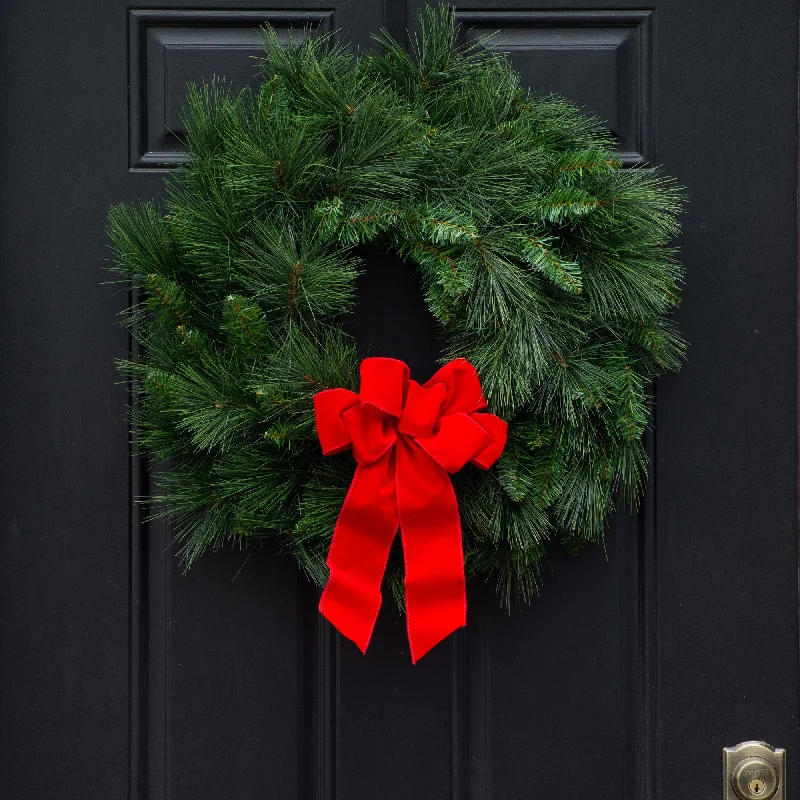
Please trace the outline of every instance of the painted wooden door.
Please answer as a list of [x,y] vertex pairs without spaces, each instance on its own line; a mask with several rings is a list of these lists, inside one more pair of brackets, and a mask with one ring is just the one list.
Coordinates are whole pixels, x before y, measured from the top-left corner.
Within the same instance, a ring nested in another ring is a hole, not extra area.
[[[541,597],[509,618],[497,609],[487,586],[469,586],[469,627],[411,667],[402,620],[386,610],[365,658],[316,614],[317,595],[288,559],[263,551],[209,555],[184,577],[163,524],[144,525],[134,498],[149,490],[143,466],[129,457],[125,387],[118,385],[112,361],[129,347],[115,316],[129,301],[125,293],[102,283],[110,254],[104,230],[106,208],[114,202],[159,196],[163,173],[180,163],[179,114],[186,81],[223,74],[236,83],[254,79],[259,25],[336,28],[361,47],[382,24],[401,37],[419,3],[399,0],[173,0],[167,5],[96,0],[6,2],[0,31],[3,95],[0,111],[0,421],[0,796],[14,798],[361,800],[526,800],[530,798],[720,798],[720,748],[757,737],[788,749],[790,791],[798,792],[797,385],[797,122],[798,2],[656,0],[644,9],[639,2],[468,0],[457,5],[464,25],[498,33],[497,46],[510,51],[527,83],[565,94],[609,121],[626,164],[661,163],[689,189],[681,246],[688,277],[680,321],[692,346],[683,373],[658,383],[651,484],[638,517],[619,515],[609,529],[606,548],[569,557],[552,544]],[[360,290],[366,299],[391,286],[394,308],[357,312],[353,329],[377,350],[409,359],[423,372],[437,349],[410,270],[375,251]],[[407,336],[384,324],[389,315],[407,320]]]

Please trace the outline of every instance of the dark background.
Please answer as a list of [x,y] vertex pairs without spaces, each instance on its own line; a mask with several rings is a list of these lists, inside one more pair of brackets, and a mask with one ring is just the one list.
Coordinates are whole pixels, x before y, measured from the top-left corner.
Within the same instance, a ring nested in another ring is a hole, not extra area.
[[[231,552],[205,558],[184,578],[163,524],[144,526],[133,499],[149,488],[140,464],[130,460],[124,391],[112,364],[129,346],[115,316],[129,300],[125,291],[102,283],[110,255],[103,225],[110,203],[159,196],[163,172],[181,161],[175,129],[186,81],[224,73],[237,82],[251,80],[263,20],[283,31],[312,20],[363,45],[382,24],[401,36],[417,0],[283,0],[278,11],[265,2],[173,1],[168,10],[146,2],[133,9],[118,0],[4,2],[0,36],[3,97],[0,107],[0,522],[0,796],[12,798],[363,800],[515,800],[525,798],[718,798],[721,747],[760,737],[789,750],[789,787],[796,792],[798,741],[796,341],[798,2],[659,0],[648,11],[627,0],[549,0],[546,7],[512,0],[459,3],[461,19],[482,31],[500,29],[499,46],[512,52],[527,83],[566,94],[610,122],[627,164],[660,163],[689,189],[690,202],[680,243],[689,278],[679,320],[692,345],[684,371],[658,384],[651,487],[639,516],[619,515],[609,530],[607,546],[572,558],[552,546],[542,596],[509,618],[496,608],[490,586],[469,586],[469,626],[411,667],[402,619],[385,608],[367,657],[337,636],[316,612],[317,595],[287,557]],[[375,353],[400,355],[426,378],[437,348],[410,269],[373,250],[353,326]],[[373,270],[395,287],[385,300],[373,285]]]

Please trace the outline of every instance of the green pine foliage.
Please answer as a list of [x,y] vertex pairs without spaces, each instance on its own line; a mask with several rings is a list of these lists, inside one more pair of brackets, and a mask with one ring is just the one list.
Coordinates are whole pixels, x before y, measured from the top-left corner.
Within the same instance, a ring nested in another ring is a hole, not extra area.
[[[369,242],[395,251],[419,267],[427,303],[449,341],[446,359],[463,355],[477,367],[492,411],[510,420],[510,442],[499,464],[487,474],[470,468],[456,477],[469,572],[492,574],[504,603],[535,593],[546,542],[557,537],[573,548],[599,540],[617,498],[636,503],[648,468],[641,437],[651,421],[650,380],[659,373],[679,368],[685,345],[668,315],[679,302],[682,272],[670,243],[678,232],[681,191],[654,169],[623,169],[604,126],[562,98],[530,94],[504,56],[459,31],[452,8],[425,10],[419,39],[410,53],[382,32],[376,53],[357,54],[333,37],[312,34],[285,47],[267,27],[261,89],[233,92],[220,82],[190,89],[185,120],[190,161],[169,179],[165,204],[119,205],[109,212],[109,228],[123,280],[132,283],[139,301],[127,316],[141,355],[121,365],[138,397],[136,420],[140,445],[162,469],[158,499],[172,518],[188,564],[209,548],[273,538],[292,552],[315,583],[326,581],[325,554],[355,464],[349,454],[323,459],[315,436],[313,393],[333,386],[357,389],[359,352],[336,321],[356,303],[355,280],[361,267],[353,246]],[[399,598],[402,574],[394,554],[388,584]]]

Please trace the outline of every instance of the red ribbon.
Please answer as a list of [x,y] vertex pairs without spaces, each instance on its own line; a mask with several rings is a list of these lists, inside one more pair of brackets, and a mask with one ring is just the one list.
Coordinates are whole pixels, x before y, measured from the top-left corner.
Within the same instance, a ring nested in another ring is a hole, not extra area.
[[400,526],[404,554],[407,628],[413,663],[453,631],[466,624],[466,600],[462,535],[456,498],[448,473],[455,473],[468,462],[488,470],[501,455],[507,439],[507,423],[491,413],[476,413],[487,406],[475,368],[463,358],[444,365],[424,386],[411,379],[407,364],[388,358],[367,358],[360,364],[360,394],[339,388],[322,391],[314,396],[317,432],[325,456],[352,448],[358,466],[338,518],[327,560],[331,573],[320,602],[319,611],[343,634],[366,652],[381,603],[381,585],[392,542]]

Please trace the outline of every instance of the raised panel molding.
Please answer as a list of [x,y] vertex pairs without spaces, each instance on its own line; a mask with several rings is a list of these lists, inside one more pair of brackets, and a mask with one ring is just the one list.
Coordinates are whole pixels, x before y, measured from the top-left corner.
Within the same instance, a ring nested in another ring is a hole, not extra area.
[[266,22],[273,26],[281,38],[288,40],[291,31],[296,39],[305,36],[309,25],[328,32],[333,28],[333,10],[297,10],[291,11],[257,10],[220,11],[202,10],[130,10],[129,15],[130,59],[130,168],[135,169],[165,169],[183,163],[187,156],[181,151],[180,138],[182,131],[181,114],[188,83],[223,77],[234,87],[257,84],[258,68],[255,60],[263,51],[260,28]]
[[562,95],[604,120],[618,141],[620,157],[627,166],[644,163],[653,159],[652,124],[652,11],[458,11],[458,19],[473,37],[497,32],[491,46],[498,51],[508,52],[526,85],[533,89]]
[[[619,140],[620,157],[627,166],[652,160],[652,11],[458,11],[458,18],[473,36],[497,32],[493,47],[510,54],[525,83],[534,89],[561,94],[601,117]],[[253,59],[262,53],[260,26],[269,21],[283,37],[304,35],[304,27],[311,25],[328,32],[334,28],[333,10],[249,10],[227,11],[193,10],[133,10],[129,11],[130,49],[130,163],[131,169],[165,169],[186,161],[180,145],[181,113],[187,84],[222,75],[235,86],[257,83],[257,68]]]

